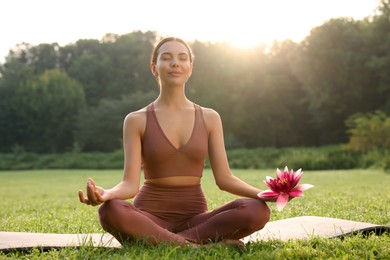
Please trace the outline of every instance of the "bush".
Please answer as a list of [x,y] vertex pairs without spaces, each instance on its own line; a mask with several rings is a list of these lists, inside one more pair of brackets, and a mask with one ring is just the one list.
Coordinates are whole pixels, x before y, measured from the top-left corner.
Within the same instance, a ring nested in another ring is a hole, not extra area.
[[356,114],[347,119],[346,124],[348,128],[348,133],[350,134],[350,138],[349,142],[344,147],[348,149],[356,151],[367,152],[373,149],[382,148],[386,149],[390,148],[390,118],[384,112],[380,111],[374,112],[376,113]]
[[84,153],[75,153],[53,154],[34,154],[30,153],[18,154],[0,154],[0,170],[15,170],[38,169],[119,169],[123,168],[123,151],[116,151],[109,153],[98,152]]
[[[379,149],[373,150],[367,153],[363,153],[343,149],[339,144],[334,146],[303,148],[267,148],[245,149],[236,149],[227,151],[229,163],[231,168],[242,169],[270,169],[283,168],[287,166],[291,169],[315,170],[336,169],[371,168],[390,170],[390,149]],[[123,169],[123,150],[118,150],[110,153],[96,152],[74,152],[59,154],[42,154],[26,153],[0,154],[0,170],[50,169]],[[209,161],[206,161],[206,167],[210,167]]]
[[362,156],[362,158],[360,166],[363,168],[377,168],[382,169],[388,171],[390,170],[390,149],[372,149],[372,150],[366,153]]
[[360,167],[361,153],[354,151],[344,150],[340,145],[332,145],[334,146],[316,147],[307,147],[277,148],[267,148],[245,149],[229,150],[228,155],[229,163],[231,168],[251,169],[258,168],[281,168],[287,165],[290,168],[296,169],[300,168],[310,170],[337,169],[348,169]]

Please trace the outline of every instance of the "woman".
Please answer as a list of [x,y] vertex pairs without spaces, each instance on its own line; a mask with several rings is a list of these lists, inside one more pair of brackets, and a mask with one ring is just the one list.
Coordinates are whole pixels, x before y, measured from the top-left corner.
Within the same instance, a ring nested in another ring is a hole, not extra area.
[[[150,67],[159,84],[160,92],[156,100],[144,108],[126,116],[123,129],[124,157],[124,173],[122,181],[111,189],[104,189],[96,185],[92,179],[87,180],[87,198],[79,190],[79,196],[82,203],[95,206],[101,204],[99,211],[99,219],[103,228],[123,244],[139,238],[153,244],[162,243],[185,245],[190,244],[202,244],[221,241],[231,244],[241,244],[240,239],[262,228],[269,221],[270,211],[265,202],[257,197],[260,190],[246,183],[233,175],[228,164],[224,143],[222,124],[218,113],[211,109],[202,107],[188,100],[185,94],[185,84],[191,75],[193,67],[193,56],[190,48],[182,39],[170,37],[164,39],[158,43],[153,52]],[[220,189],[246,198],[238,199],[209,212],[200,184],[205,160],[207,153],[216,183]],[[145,180],[140,190],[141,167],[143,168]],[[133,203],[125,201],[134,197]]]

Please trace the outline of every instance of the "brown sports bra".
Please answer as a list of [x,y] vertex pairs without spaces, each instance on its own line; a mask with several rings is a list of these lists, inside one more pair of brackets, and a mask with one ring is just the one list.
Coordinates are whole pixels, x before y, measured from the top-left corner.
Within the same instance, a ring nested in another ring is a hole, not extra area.
[[152,102],[147,108],[147,118],[145,131],[142,140],[142,156],[145,179],[152,179],[176,176],[189,176],[202,177],[202,174],[208,149],[208,133],[204,122],[202,110],[198,105],[194,104],[195,110],[195,121],[191,136],[187,143],[183,147],[177,148],[171,143],[164,133],[157,119],[154,108],[154,104]]

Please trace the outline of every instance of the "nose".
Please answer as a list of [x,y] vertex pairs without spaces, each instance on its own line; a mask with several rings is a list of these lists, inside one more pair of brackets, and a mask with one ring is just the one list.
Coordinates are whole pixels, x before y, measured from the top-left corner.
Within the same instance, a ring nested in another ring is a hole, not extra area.
[[172,67],[178,67],[179,66],[178,61],[176,58],[173,58],[171,64]]

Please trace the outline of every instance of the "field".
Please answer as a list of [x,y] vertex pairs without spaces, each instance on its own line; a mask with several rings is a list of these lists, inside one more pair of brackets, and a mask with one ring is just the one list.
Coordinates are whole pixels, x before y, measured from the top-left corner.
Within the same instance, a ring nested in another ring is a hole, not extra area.
[[[117,183],[121,178],[121,170],[32,170],[28,171],[0,171],[0,230],[18,232],[75,233],[94,233],[103,232],[97,220],[97,208],[84,205],[78,202],[77,191],[84,188],[87,177],[92,177],[100,186],[109,187]],[[390,234],[384,234],[380,236],[372,235],[367,236],[359,235],[347,237],[343,239],[325,239],[315,238],[305,241],[295,241],[283,242],[275,240],[249,244],[244,249],[228,248],[218,245],[193,249],[162,245],[153,247],[141,243],[120,249],[99,249],[86,246],[79,249],[68,249],[46,251],[34,250],[27,252],[0,253],[0,258],[36,258],[55,259],[59,258],[82,259],[216,259],[309,259],[315,258],[328,259],[390,259]],[[330,217],[386,225],[390,225],[390,174],[377,170],[340,170],[338,171],[305,171],[301,182],[313,184],[314,188],[307,191],[305,197],[294,199],[280,212],[276,211],[275,204],[270,204],[273,210],[271,220],[275,220],[306,215]],[[211,171],[205,170],[203,181],[203,188],[209,203],[209,210],[237,197],[219,190],[214,183]],[[266,188],[262,181],[266,175],[275,176],[275,169],[270,170],[234,170],[234,174],[251,184],[262,189]]]

